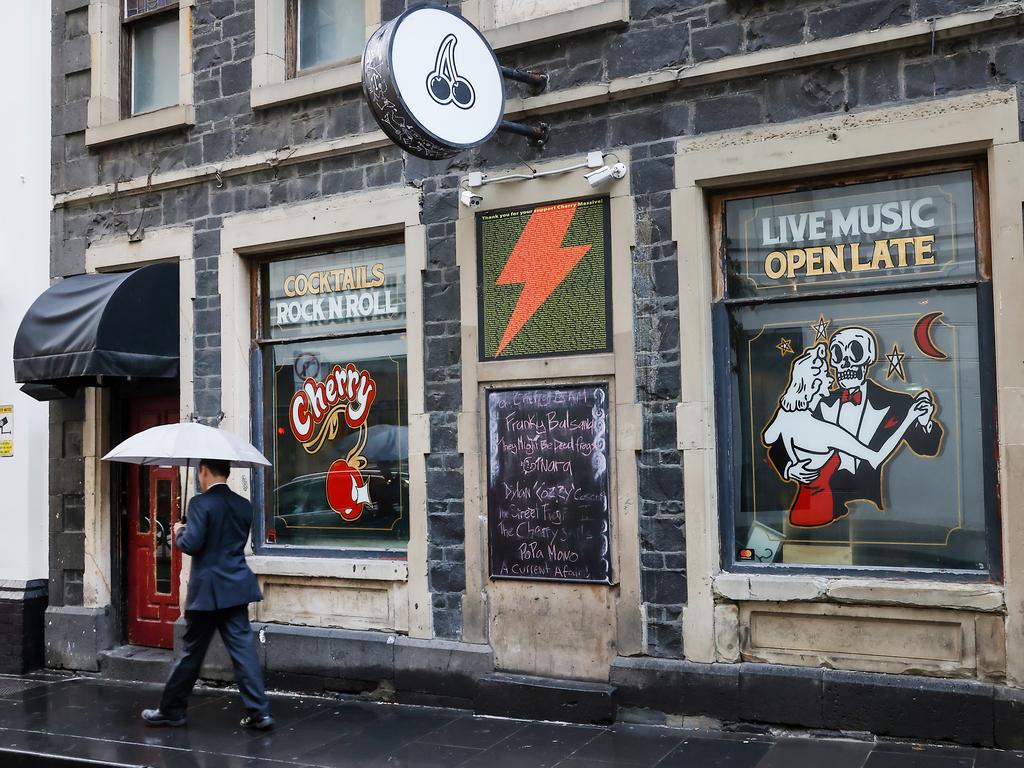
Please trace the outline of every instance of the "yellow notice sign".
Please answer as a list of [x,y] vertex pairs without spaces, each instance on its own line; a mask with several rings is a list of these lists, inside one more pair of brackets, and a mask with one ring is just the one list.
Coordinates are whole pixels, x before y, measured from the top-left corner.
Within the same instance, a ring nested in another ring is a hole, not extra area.
[[13,405],[0,405],[0,457],[13,457]]

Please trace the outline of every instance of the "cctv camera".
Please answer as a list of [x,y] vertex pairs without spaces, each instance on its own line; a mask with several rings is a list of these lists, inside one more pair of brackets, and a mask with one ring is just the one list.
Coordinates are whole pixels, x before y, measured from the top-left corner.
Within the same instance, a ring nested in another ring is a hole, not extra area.
[[595,188],[600,186],[612,180],[622,179],[626,173],[626,168],[624,164],[620,162],[612,166],[604,166],[584,175],[591,186]]
[[483,197],[468,190],[463,190],[460,197],[460,200],[462,204],[472,209],[479,208],[483,201]]

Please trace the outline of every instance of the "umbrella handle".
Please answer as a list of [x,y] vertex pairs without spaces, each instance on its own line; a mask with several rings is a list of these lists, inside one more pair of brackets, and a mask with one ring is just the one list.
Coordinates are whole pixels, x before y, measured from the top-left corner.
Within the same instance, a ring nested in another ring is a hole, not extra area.
[[187,525],[188,488],[189,474],[191,467],[191,461],[190,459],[186,465],[185,492],[185,503],[181,511],[180,522]]

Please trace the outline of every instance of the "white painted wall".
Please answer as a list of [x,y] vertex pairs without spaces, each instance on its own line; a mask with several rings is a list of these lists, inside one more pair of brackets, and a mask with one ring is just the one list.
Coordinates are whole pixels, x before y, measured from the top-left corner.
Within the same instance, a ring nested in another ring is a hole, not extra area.
[[0,459],[0,581],[37,579],[47,577],[47,527],[48,407],[22,394],[14,381],[12,357],[14,337],[21,320],[32,301],[49,286],[50,52],[50,2],[34,1],[4,3],[5,42],[0,51],[0,88],[11,111],[0,123],[0,349],[0,405],[14,405],[14,457]]

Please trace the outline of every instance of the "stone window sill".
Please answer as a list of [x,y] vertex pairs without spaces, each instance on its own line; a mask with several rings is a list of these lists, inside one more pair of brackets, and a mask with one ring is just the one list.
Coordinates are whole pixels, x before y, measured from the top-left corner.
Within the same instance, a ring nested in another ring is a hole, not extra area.
[[482,30],[486,38],[495,50],[507,50],[561,37],[580,32],[594,30],[627,23],[629,19],[629,4],[623,0],[605,0],[596,4],[490,29]]
[[162,132],[185,128],[195,124],[194,105],[176,105],[106,124],[88,127],[86,131],[86,145],[93,147]]
[[361,65],[359,61],[355,61],[306,73],[280,82],[270,82],[262,84],[255,84],[250,93],[250,101],[253,109],[260,109],[272,107],[319,95],[357,87],[361,84]]
[[753,575],[722,573],[714,578],[713,587],[716,598],[733,601],[793,602],[800,601],[865,604],[1003,612],[1005,608],[1004,590],[1001,585],[972,583],[968,584],[914,580],[899,581],[849,577],[782,575]]
[[258,575],[293,576],[315,578],[333,578],[351,580],[384,581],[408,581],[408,565],[406,561],[369,559],[321,558],[255,555],[248,555],[247,561],[251,569]]

